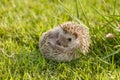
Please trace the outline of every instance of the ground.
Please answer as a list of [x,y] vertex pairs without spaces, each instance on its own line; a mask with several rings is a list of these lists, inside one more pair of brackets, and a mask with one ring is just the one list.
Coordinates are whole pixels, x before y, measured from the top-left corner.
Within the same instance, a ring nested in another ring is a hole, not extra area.
[[[0,80],[82,80],[116,80],[120,79],[120,25],[120,1],[118,0],[57,0],[4,0],[0,0]],[[83,23],[89,28],[91,37],[91,45],[89,53],[86,56],[82,55],[79,59],[69,62],[58,62],[50,60],[45,59],[40,53],[38,46],[39,39],[43,32],[44,32],[59,24],[60,24],[66,21],[70,21],[81,22]],[[107,33],[111,33],[115,35],[115,37],[113,38],[106,38]]]

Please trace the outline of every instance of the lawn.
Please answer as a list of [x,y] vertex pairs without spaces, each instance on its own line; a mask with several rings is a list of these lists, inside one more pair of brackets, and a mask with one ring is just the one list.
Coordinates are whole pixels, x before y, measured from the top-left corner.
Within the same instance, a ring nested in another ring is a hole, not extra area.
[[[55,0],[0,0],[0,80],[119,80],[120,78],[120,1],[118,0],[63,0],[59,1]],[[40,53],[38,45],[39,39],[43,32],[44,32],[66,21],[70,21],[81,22],[83,23],[89,28],[91,37],[91,44],[89,54],[85,56],[83,54],[79,59],[69,62],[58,62],[50,60],[45,59]],[[112,38],[106,38],[107,33],[111,33],[116,37]]]

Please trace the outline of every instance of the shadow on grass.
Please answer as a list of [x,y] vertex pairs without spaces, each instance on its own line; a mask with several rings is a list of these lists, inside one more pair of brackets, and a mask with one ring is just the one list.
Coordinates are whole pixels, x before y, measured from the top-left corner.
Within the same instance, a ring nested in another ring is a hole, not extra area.
[[[57,76],[61,78],[62,79],[63,79],[62,76],[64,75],[69,76],[73,75],[75,76],[78,71],[78,74],[82,74],[83,76],[83,72],[85,74],[89,74],[87,75],[92,76],[98,72],[98,73],[102,72],[102,70],[106,69],[106,70],[112,65],[109,65],[99,60],[98,57],[101,57],[101,56],[99,56],[100,51],[101,50],[102,51],[103,46],[99,46],[101,45],[101,42],[100,44],[98,40],[97,44],[92,46],[90,52],[87,56],[81,55],[81,57],[80,58],[76,60],[72,60],[71,62],[58,62],[51,60],[46,59],[41,55],[39,50],[38,49],[34,49],[29,52],[24,51],[20,51],[22,52],[18,54],[15,54],[15,57],[11,58],[8,61],[11,63],[7,64],[9,67],[11,71],[11,73],[16,74],[16,73],[22,75],[20,76],[25,76],[23,75],[27,72],[30,73],[31,76],[35,77],[35,75],[41,75],[45,77],[43,78],[47,77],[52,76]],[[118,63],[115,62],[116,66],[118,64],[120,59],[117,61]],[[107,61],[108,61],[112,62],[111,61],[110,57]],[[98,51],[96,49],[96,47],[98,45],[97,49],[99,49],[99,51]],[[66,77],[66,79],[71,79],[67,77]],[[103,54],[102,57],[103,56],[107,54]],[[96,50],[96,54],[95,52],[94,54],[95,51]],[[60,76],[57,75],[62,75]],[[99,52],[98,54],[97,52],[98,52]],[[117,58],[119,58],[118,56]],[[116,55],[115,56],[116,58]],[[84,80],[84,77],[83,78]]]

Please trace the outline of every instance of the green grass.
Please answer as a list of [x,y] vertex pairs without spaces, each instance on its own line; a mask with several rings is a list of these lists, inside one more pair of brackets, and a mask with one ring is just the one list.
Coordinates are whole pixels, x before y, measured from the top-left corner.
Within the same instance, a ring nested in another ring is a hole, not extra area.
[[[120,78],[120,23],[120,1],[118,0],[64,0],[60,1],[54,0],[0,0],[0,80],[119,80]],[[82,55],[79,59],[69,62],[56,62],[51,60],[47,60],[42,57],[38,48],[38,45],[39,39],[43,32],[47,31],[53,27],[66,21],[72,21],[70,20],[78,22],[82,22],[89,27],[90,31],[91,39],[91,45],[89,54],[86,56]],[[107,39],[105,37],[107,33],[112,33],[117,36],[115,37],[117,38]]]

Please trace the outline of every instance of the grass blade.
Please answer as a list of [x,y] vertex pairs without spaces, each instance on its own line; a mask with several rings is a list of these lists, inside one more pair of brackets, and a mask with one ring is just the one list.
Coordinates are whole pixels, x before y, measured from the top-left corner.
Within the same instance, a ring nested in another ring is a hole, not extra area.
[[102,58],[103,59],[105,59],[110,57],[116,54],[120,53],[120,49],[116,51]]

